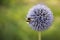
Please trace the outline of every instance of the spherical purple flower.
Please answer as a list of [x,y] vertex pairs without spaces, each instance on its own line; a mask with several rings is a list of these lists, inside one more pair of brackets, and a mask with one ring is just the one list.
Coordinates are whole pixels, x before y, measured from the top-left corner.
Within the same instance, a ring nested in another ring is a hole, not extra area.
[[29,11],[27,15],[27,21],[29,24],[34,30],[41,31],[46,29],[49,28],[49,27],[51,24],[53,20],[53,16],[51,10],[46,6],[42,4],[38,4],[38,5],[33,6]]

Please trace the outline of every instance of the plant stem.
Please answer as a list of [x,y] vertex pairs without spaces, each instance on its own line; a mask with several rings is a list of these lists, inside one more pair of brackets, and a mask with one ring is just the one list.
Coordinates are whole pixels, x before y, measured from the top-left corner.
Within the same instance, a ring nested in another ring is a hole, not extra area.
[[41,32],[38,32],[38,40],[41,40]]

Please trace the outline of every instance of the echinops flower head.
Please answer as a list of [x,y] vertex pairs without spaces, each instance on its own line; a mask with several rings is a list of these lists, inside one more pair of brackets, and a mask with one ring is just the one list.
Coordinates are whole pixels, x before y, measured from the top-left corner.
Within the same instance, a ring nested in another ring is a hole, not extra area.
[[34,6],[28,11],[27,18],[26,18],[28,23],[31,27],[33,29],[38,31],[42,31],[49,28],[52,23],[53,19],[53,15],[50,9],[45,5],[41,4],[38,4]]

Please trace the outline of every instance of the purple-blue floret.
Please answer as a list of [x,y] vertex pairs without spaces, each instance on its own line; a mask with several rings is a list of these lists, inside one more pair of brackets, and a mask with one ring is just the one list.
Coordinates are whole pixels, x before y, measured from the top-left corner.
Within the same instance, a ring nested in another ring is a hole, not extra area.
[[27,15],[27,18],[31,18],[30,22],[29,23],[29,24],[34,30],[41,31],[46,29],[49,28],[52,23],[53,19],[53,16],[51,10],[46,6],[42,4],[38,4],[38,5],[33,6],[29,11]]

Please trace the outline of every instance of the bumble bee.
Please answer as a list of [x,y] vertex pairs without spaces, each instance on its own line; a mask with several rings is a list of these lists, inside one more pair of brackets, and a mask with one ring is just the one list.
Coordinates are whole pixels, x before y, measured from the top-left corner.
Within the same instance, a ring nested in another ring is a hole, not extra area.
[[31,18],[27,18],[26,21],[26,22],[30,22],[31,20]]
[[27,17],[26,22],[29,22],[35,19],[32,18],[28,18]]

